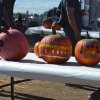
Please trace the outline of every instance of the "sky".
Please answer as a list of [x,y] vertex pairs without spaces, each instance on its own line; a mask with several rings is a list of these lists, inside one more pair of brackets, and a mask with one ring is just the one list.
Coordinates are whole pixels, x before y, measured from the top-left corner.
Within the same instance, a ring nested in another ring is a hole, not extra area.
[[40,14],[44,12],[49,10],[50,9],[54,7],[56,7],[60,4],[58,3],[62,0],[16,0],[14,7],[14,11],[15,13],[20,12],[24,12],[25,14],[26,11],[30,11],[28,12],[34,14],[35,13]]

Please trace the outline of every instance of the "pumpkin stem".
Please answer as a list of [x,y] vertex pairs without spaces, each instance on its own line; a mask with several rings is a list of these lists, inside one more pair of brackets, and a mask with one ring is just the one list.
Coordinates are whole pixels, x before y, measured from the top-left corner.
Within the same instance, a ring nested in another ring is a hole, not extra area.
[[99,30],[99,39],[98,39],[100,42],[100,27]]
[[8,33],[7,28],[5,26],[1,26],[1,31],[5,33]]
[[42,29],[41,31],[41,35],[39,36],[44,37],[45,35],[43,31]]
[[88,31],[87,32],[86,39],[90,39],[90,37]]
[[56,22],[53,22],[51,27],[52,29],[52,33],[55,34],[56,34],[55,26]]

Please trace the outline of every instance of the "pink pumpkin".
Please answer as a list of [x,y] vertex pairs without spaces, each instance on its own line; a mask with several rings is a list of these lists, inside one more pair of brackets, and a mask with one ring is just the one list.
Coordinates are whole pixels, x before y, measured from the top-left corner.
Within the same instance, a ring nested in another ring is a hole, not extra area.
[[69,60],[70,57],[72,52],[72,46],[69,38],[65,36],[59,35],[60,34],[56,35],[50,35],[46,36],[40,41],[38,45],[37,50],[39,57],[40,57],[46,61],[46,62],[51,63],[64,63]]
[[20,60],[25,57],[28,52],[29,46],[28,42],[26,38],[23,33],[18,30],[14,29],[12,29],[6,30],[5,28],[1,29],[4,31],[0,33],[0,58],[5,60],[9,60],[16,61]]

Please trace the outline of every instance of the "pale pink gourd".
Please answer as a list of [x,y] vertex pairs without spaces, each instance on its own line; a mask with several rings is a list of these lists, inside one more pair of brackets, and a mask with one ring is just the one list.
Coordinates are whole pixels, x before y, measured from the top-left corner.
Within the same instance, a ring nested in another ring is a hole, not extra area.
[[20,60],[25,57],[28,52],[29,46],[28,42],[26,38],[23,33],[16,29],[11,29],[7,30],[4,28],[3,27],[3,32],[0,33],[0,58],[5,60],[9,60],[16,61]]

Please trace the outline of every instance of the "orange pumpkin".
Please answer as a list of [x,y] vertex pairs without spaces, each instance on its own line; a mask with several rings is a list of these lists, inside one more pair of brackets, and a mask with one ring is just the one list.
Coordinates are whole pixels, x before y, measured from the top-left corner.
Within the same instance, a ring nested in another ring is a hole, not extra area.
[[[52,19],[49,18],[43,21],[43,27],[47,29],[51,29],[52,27],[53,22]],[[55,22],[57,23],[55,23],[55,28],[56,30],[60,30],[61,28],[61,27],[60,23]]]
[[51,29],[52,23],[53,21],[51,19],[47,19],[43,21],[43,27],[47,29]]
[[38,47],[37,45],[38,49],[34,49],[38,51],[36,52],[35,52],[37,56],[37,52],[39,53],[39,57],[40,57],[46,61],[46,62],[51,63],[64,63],[70,58],[72,51],[72,46],[69,38],[61,35],[50,35],[46,36],[40,41]]
[[28,52],[29,46],[28,42],[26,38],[23,33],[18,30],[14,29],[12,29],[6,30],[3,26],[2,31],[4,32],[0,33],[0,58],[2,59],[16,61],[20,60],[25,57]]
[[[61,28],[61,27],[60,23],[54,22],[53,21],[52,25],[54,24],[55,31],[56,30],[60,30]],[[52,26],[50,27],[52,28]]]
[[100,42],[98,40],[94,39],[84,39],[80,40],[76,45],[75,50],[75,57],[76,59],[79,63],[87,66],[94,65],[98,64],[100,61]]

